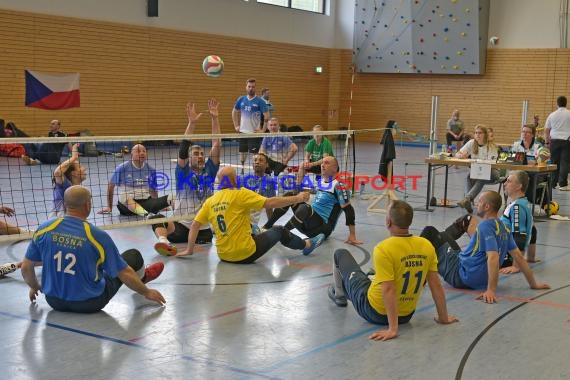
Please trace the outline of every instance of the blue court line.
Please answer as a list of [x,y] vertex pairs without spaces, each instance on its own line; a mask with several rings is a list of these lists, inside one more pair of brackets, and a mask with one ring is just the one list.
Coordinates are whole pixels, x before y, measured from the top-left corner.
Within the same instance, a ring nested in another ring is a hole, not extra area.
[[[44,319],[38,319],[0,311],[0,315],[7,317],[31,322],[39,325],[44,324],[49,327],[86,336],[92,337],[100,340],[107,341],[152,352],[160,352],[160,350],[151,348],[143,345],[124,340],[98,334],[65,326],[47,321]],[[228,370],[239,374],[250,375],[266,379],[280,379],[277,377],[269,376],[256,372],[232,366],[228,364],[221,364],[216,362],[211,359],[206,359],[183,354],[174,354],[177,356],[185,360],[209,366]]]
[[[372,332],[378,329],[378,325],[373,325],[373,326],[338,339],[331,342],[320,345],[314,348],[273,364],[260,370],[260,372],[266,373],[279,368],[292,362],[330,348],[334,347],[361,336]],[[544,260],[534,265],[539,266],[546,262],[554,261],[567,256],[568,251],[547,260]],[[435,304],[430,304],[417,309],[414,315],[422,313],[435,307]],[[446,297],[446,303],[466,296],[471,296],[471,294],[463,293],[450,297]],[[504,282],[515,276],[511,275],[504,275],[499,277],[499,282]]]

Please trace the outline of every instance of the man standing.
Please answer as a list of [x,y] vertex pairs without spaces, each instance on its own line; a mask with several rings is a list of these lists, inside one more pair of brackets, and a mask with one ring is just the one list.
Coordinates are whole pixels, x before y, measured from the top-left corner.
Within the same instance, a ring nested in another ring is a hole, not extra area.
[[[205,200],[213,194],[212,184],[219,168],[221,143],[219,138],[213,138],[212,147],[206,160],[204,148],[199,145],[195,145],[188,139],[182,140],[179,149],[176,170],[176,198],[174,216],[184,216],[195,215]],[[159,240],[154,246],[155,250],[163,255],[173,255],[177,254],[177,247],[171,243],[184,243],[188,241],[189,230],[192,220],[182,219],[178,221],[154,224],[151,226]],[[196,114],[194,103],[188,103],[186,107],[188,123],[184,134],[189,137],[193,134],[198,120],[202,114]],[[215,98],[208,101],[208,108],[211,119],[212,134],[220,134],[220,129],[218,108],[219,104]],[[209,226],[205,225],[199,232],[196,240],[197,244],[206,244],[212,241],[213,235]],[[163,218],[163,215],[159,214],[151,218]]]
[[259,152],[265,154],[269,159],[269,168],[275,175],[279,175],[287,166],[288,162],[294,157],[298,150],[297,145],[287,136],[275,136],[279,131],[279,122],[277,118],[271,118],[269,121],[269,128],[270,134],[264,137],[260,146]]
[[172,195],[166,195],[158,198],[158,192],[149,186],[149,179],[155,174],[156,170],[146,162],[147,155],[146,148],[141,144],[136,144],[131,150],[131,160],[117,166],[109,181],[107,191],[107,207],[102,208],[99,212],[101,214],[111,213],[115,187],[120,185],[119,192],[119,198],[117,204],[117,208],[122,215],[135,215],[146,216],[150,213],[157,213],[161,210],[170,206],[173,200]]
[[[246,89],[247,95],[240,96],[237,100],[232,111],[232,118],[235,130],[240,133],[251,135],[266,131],[266,124],[269,119],[269,113],[267,109],[267,105],[265,101],[256,95],[256,80],[251,78],[246,81]],[[239,139],[239,146],[240,158],[242,166],[242,175],[244,171],[243,168],[248,153],[256,153],[259,148],[260,138],[249,138]],[[264,118],[265,124],[261,124],[261,117],[262,113]]]
[[[263,88],[261,92],[261,98],[266,102],[268,115],[269,118],[273,117],[274,111],[274,107],[271,102],[270,99],[270,89],[268,88]],[[265,119],[264,114],[261,114],[261,125],[265,125]]]
[[568,186],[568,175],[570,167],[570,110],[566,109],[568,99],[564,96],[558,96],[557,101],[558,109],[550,114],[547,118],[545,124],[545,145],[550,149],[552,162],[557,165],[557,169],[553,176],[553,186],[558,185],[558,189],[562,191],[570,191],[570,186]]
[[395,200],[389,204],[386,215],[386,226],[391,236],[379,243],[375,248],[373,253],[374,277],[372,282],[362,270],[348,250],[339,248],[334,254],[333,277],[335,283],[328,288],[329,298],[339,307],[347,307],[347,299],[351,300],[358,314],[370,323],[388,325],[388,329],[375,332],[368,337],[374,340],[389,340],[397,337],[399,324],[407,323],[413,316],[420,296],[426,282],[429,286],[438,314],[435,321],[444,325],[459,321],[453,316],[447,314],[446,297],[437,272],[437,258],[433,247],[428,240],[412,235],[409,230],[413,217],[413,210],[407,202]]
[[[86,221],[91,211],[91,194],[87,188],[77,185],[67,189],[64,198],[66,213],[65,217],[46,221],[38,227],[28,248],[21,267],[22,275],[29,288],[29,298],[32,303],[36,300],[40,291],[44,293],[48,303],[54,310],[82,313],[91,313],[99,311],[111,300],[123,283],[136,292],[151,300],[162,304],[166,302],[161,293],[144,285],[160,275],[165,265],[161,261],[144,268],[144,261],[140,253],[134,249],[127,250],[121,256],[109,235]],[[41,286],[38,281],[34,269],[38,265],[42,265]]]
[[251,210],[270,209],[277,207],[281,207],[308,200],[309,194],[305,192],[291,197],[280,197],[266,198],[247,189],[237,187],[237,177],[234,167],[222,167],[219,172],[216,181],[218,190],[212,197],[208,198],[196,216],[191,227],[187,250],[176,256],[193,255],[194,242],[201,225],[209,223],[214,227],[216,238],[216,247],[218,256],[222,261],[240,264],[249,264],[261,257],[278,242],[291,249],[302,250],[304,255],[308,255],[321,244],[324,239],[323,234],[304,240],[281,226],[271,228],[257,235],[252,235],[250,214]]
[[459,250],[455,242],[467,229],[466,223],[462,225],[455,223],[455,231],[451,233],[451,227],[444,232],[439,232],[434,226],[428,226],[423,229],[421,236],[427,238],[435,248],[438,258],[438,271],[445,281],[455,288],[486,289],[477,299],[481,299],[487,303],[496,303],[496,291],[498,283],[499,269],[509,253],[524,275],[527,281],[532,289],[548,289],[549,285],[536,282],[532,271],[517,246],[510,231],[503,221],[499,220],[497,215],[502,203],[501,197],[496,191],[485,191],[480,194],[476,203],[476,214],[482,219],[478,224],[468,244],[465,249]]

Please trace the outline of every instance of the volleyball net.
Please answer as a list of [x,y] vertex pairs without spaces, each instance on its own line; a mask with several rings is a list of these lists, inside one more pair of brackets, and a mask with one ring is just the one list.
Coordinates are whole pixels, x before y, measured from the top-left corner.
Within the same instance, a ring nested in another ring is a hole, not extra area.
[[[280,171],[267,171],[267,175],[274,184],[275,195],[281,195],[298,187],[302,181],[306,184],[315,184],[318,179],[315,168],[306,168],[304,163],[309,142],[318,138],[322,147],[324,137],[328,140],[339,165],[339,171],[354,175],[355,165],[355,152],[352,130],[284,133],[242,134],[218,134],[126,136],[101,137],[95,136],[24,138],[0,138],[0,205],[4,207],[0,211],[0,241],[13,241],[31,237],[31,233],[43,222],[63,214],[61,182],[64,188],[71,183],[77,183],[77,178],[83,176],[79,182],[90,190],[92,197],[92,211],[88,218],[89,222],[103,229],[121,228],[155,223],[167,220],[191,220],[203,201],[205,187],[217,188],[213,178],[193,175],[190,171],[177,170],[181,143],[190,146],[190,156],[196,147],[201,147],[204,155],[203,160],[213,159],[211,153],[218,154],[212,145],[219,141],[219,167],[234,167],[238,176],[238,186],[247,188],[248,178],[254,177],[259,168],[254,168],[254,152],[240,154],[240,141],[256,137],[258,147],[266,137],[265,154],[277,162],[289,152],[288,140],[295,144],[297,151]],[[162,198],[167,204],[159,210],[148,211],[149,215],[160,214],[163,219],[153,219],[134,207],[129,207],[129,198],[146,197],[149,190],[152,197]],[[198,193],[193,204],[186,209],[180,209],[177,205],[179,195],[185,185]],[[141,168],[141,162],[154,174],[145,176],[144,183],[126,169],[117,175],[118,168],[132,164]],[[138,144],[145,146],[146,154],[143,161],[135,161],[137,152],[131,149]],[[124,185],[108,186],[119,178],[126,183],[135,183],[136,189],[131,192]],[[105,208],[109,205],[110,191],[113,196],[110,213]],[[72,160],[72,150],[79,150],[78,156]],[[120,211],[117,205],[118,201],[128,209]],[[193,158],[189,156],[186,162],[191,166]],[[281,146],[283,152],[275,154]],[[258,184],[254,191],[264,185]]]

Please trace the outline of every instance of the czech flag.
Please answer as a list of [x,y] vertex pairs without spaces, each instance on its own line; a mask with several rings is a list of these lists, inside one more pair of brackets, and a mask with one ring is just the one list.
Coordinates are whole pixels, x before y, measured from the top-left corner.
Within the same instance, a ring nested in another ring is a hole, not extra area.
[[79,85],[80,73],[49,73],[25,70],[26,92],[25,106],[51,110],[58,110],[72,108],[80,106],[80,96]]

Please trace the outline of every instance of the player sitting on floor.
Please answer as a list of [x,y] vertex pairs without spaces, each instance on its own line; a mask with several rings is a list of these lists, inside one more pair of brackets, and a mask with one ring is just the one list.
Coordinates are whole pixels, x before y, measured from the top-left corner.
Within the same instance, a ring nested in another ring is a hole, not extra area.
[[87,168],[78,162],[79,156],[79,144],[75,144],[72,146],[71,157],[67,160],[63,161],[54,171],[52,179],[54,188],[53,191],[53,208],[51,212],[51,218],[59,217],[64,215],[63,199],[65,190],[71,186],[81,184],[87,177]]
[[[344,211],[346,223],[349,229],[349,237],[345,242],[351,244],[359,244],[363,243],[356,238],[355,217],[355,213],[350,201],[350,191],[341,189],[341,185],[334,177],[338,172],[338,162],[335,157],[328,156],[323,158],[321,166],[322,178],[322,182],[318,181],[316,188],[316,194],[312,205],[305,203],[299,203],[292,206],[294,212],[293,216],[285,226],[285,228],[290,229],[296,228],[305,235],[312,237],[322,233],[327,237],[331,234],[335,227],[341,211]],[[287,211],[289,206],[281,208],[275,209],[271,218],[264,226],[265,229],[271,228]]]
[[273,172],[275,176],[278,175],[285,170],[289,161],[295,155],[298,150],[297,145],[287,136],[276,136],[275,134],[279,132],[279,122],[277,118],[272,117],[268,122],[268,126],[270,134],[263,138],[258,152],[265,154],[269,159],[269,170]]
[[156,170],[146,162],[147,154],[146,148],[140,144],[136,144],[131,150],[131,160],[117,166],[109,181],[107,191],[107,207],[102,208],[99,213],[104,214],[111,213],[114,195],[114,190],[116,186],[120,186],[117,207],[121,215],[136,215],[145,216],[151,213],[157,213],[161,210],[168,207],[173,203],[173,199],[172,195],[167,195],[159,197],[156,189],[150,187],[149,183],[149,179],[155,175]]
[[310,239],[303,240],[282,226],[276,226],[256,235],[252,234],[250,213],[252,209],[283,207],[308,200],[309,194],[304,192],[294,196],[266,198],[244,187],[238,188],[235,169],[231,167],[222,167],[218,173],[216,182],[218,191],[211,197],[207,199],[195,218],[190,229],[190,233],[187,250],[176,256],[193,255],[194,241],[201,226],[209,223],[214,227],[216,238],[216,248],[218,256],[222,261],[240,264],[251,264],[270,250],[278,242],[291,249],[302,250],[304,255],[308,255],[321,244],[324,239],[324,235],[320,234]]
[[375,248],[373,253],[374,277],[371,281],[347,249],[337,249],[334,254],[333,276],[334,282],[329,288],[328,293],[330,299],[339,307],[346,307],[348,298],[359,315],[371,323],[384,325],[388,325],[388,329],[375,332],[368,337],[374,340],[389,340],[397,337],[399,324],[407,323],[412,317],[424,286],[427,282],[439,316],[434,320],[445,325],[458,321],[455,317],[447,314],[445,294],[438,275],[436,254],[433,247],[428,240],[411,234],[409,230],[413,217],[413,210],[407,202],[395,200],[389,204],[386,214],[386,226],[391,236],[380,242]]
[[496,303],[496,290],[498,285],[499,269],[509,253],[517,264],[532,289],[548,289],[549,285],[536,282],[532,271],[519,250],[507,225],[496,216],[502,204],[501,196],[495,191],[485,191],[478,196],[476,204],[476,215],[482,219],[478,224],[468,244],[464,249],[460,250],[455,242],[466,230],[467,223],[456,223],[444,232],[439,232],[434,226],[428,226],[423,229],[421,236],[427,238],[435,248],[438,258],[438,271],[445,281],[455,288],[486,289],[477,299],[481,299],[487,303]]
[[[213,194],[212,184],[219,168],[220,160],[220,150],[221,144],[220,139],[216,138],[212,140],[212,146],[206,161],[204,148],[198,145],[193,145],[191,141],[186,139],[181,142],[178,155],[176,168],[177,200],[174,211],[175,216],[194,216],[205,200]],[[192,219],[182,219],[176,222],[165,222],[151,225],[159,240],[154,246],[155,250],[163,255],[173,255],[177,254],[177,247],[171,243],[188,243],[189,229]],[[194,132],[198,120],[202,114],[196,114],[194,103],[188,103],[186,107],[188,122],[185,132],[185,136],[191,136]],[[212,134],[219,134],[220,130],[218,109],[219,103],[214,98],[208,101],[208,108],[211,118]],[[211,243],[213,236],[209,225],[204,225],[199,231],[195,243],[202,244]],[[165,217],[159,214],[151,218]]]

